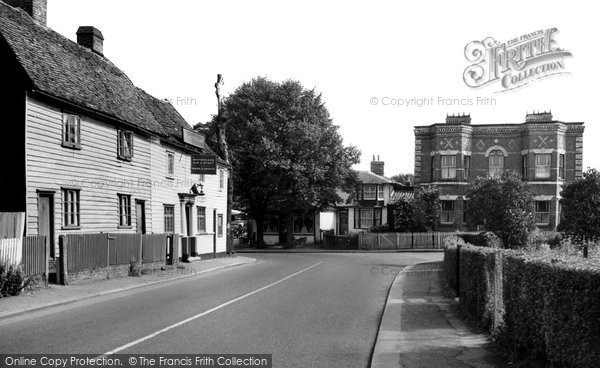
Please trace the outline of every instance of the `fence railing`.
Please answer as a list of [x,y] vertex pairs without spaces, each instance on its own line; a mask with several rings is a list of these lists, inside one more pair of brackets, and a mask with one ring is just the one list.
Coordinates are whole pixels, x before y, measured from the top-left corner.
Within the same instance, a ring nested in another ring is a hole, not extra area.
[[141,259],[143,263],[164,262],[167,255],[167,234],[117,234],[101,233],[99,234],[79,234],[61,235],[60,240],[61,246],[66,252],[67,272],[77,272],[111,266],[128,265],[133,258],[138,263]]
[[[360,249],[439,249],[443,248],[444,239],[450,236],[455,236],[460,233],[454,232],[425,232],[421,233],[360,233],[358,237],[358,245]],[[460,232],[463,234],[477,234],[477,232]]]
[[47,241],[47,237],[43,235],[35,235],[23,237],[22,258],[21,266],[24,273],[29,276],[38,275],[43,275],[47,281],[48,271],[49,247]]

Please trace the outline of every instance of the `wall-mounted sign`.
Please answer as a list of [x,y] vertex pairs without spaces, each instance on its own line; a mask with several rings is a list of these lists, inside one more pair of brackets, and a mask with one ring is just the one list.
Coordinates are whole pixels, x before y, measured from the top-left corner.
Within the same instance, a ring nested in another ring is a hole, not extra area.
[[194,146],[200,148],[205,148],[205,137],[203,134],[196,132],[192,130],[186,129],[182,126],[182,134],[184,143],[186,143]]
[[217,159],[216,155],[212,154],[193,154],[191,157],[191,174],[216,175],[217,167]]

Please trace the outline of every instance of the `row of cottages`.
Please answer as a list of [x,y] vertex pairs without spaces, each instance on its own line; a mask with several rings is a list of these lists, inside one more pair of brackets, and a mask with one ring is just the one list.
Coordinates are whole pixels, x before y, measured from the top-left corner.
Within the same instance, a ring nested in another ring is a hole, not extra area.
[[441,190],[441,214],[436,228],[443,231],[466,229],[468,210],[465,194],[470,180],[477,177],[496,177],[504,171],[509,170],[518,172],[529,185],[534,194],[536,223],[539,228],[545,230],[555,230],[560,221],[560,194],[563,184],[572,182],[582,176],[582,165],[584,122],[564,122],[555,120],[550,112],[526,114],[525,122],[517,124],[472,124],[470,115],[448,116],[445,123],[415,127],[415,187],[434,184]]
[[0,96],[3,126],[8,142],[1,146],[5,167],[0,182],[0,212],[26,212],[26,235],[47,234],[54,255],[57,251],[58,236],[63,234],[108,232],[115,233],[176,233],[195,238],[198,254],[220,255],[226,251],[224,228],[227,200],[227,164],[217,159],[216,175],[191,175],[191,154],[212,153],[203,143],[204,137],[192,131],[189,125],[170,103],[155,98],[135,86],[128,77],[103,54],[103,36],[97,28],[79,27],[75,43],[46,26],[46,0],[0,1],[0,67]]
[[370,171],[358,171],[358,182],[357,190],[353,193],[338,192],[343,201],[335,205],[334,214],[334,234],[339,235],[346,235],[369,230],[374,227],[389,225],[393,225],[393,215],[391,207],[396,200],[406,195],[412,196],[412,190],[404,190],[402,185],[384,176],[384,162],[374,156],[370,166]]

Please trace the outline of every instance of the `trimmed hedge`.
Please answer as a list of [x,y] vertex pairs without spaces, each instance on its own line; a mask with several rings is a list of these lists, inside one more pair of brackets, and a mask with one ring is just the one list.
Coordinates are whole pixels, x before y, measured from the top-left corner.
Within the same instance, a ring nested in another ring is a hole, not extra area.
[[[520,253],[515,251],[494,249],[466,245],[461,247],[460,262],[460,306],[462,310],[478,320],[498,341],[512,349],[517,360],[524,360],[534,365],[560,367],[597,367],[600,358],[600,266],[592,261],[566,257],[557,260],[558,255],[552,252],[530,253]],[[456,239],[446,243],[444,261],[448,270],[448,281],[451,286],[456,287]]]

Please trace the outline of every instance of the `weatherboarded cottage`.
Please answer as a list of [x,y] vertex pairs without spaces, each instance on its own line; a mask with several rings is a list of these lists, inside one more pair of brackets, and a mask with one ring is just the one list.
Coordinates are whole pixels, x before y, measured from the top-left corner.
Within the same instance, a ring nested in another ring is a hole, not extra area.
[[51,254],[56,254],[59,235],[90,233],[177,233],[190,238],[189,243],[195,253],[213,256],[225,253],[224,218],[226,211],[227,166],[217,158],[213,175],[191,175],[192,154],[213,154],[203,142],[204,137],[194,131],[170,103],[155,98],[135,86],[128,77],[103,54],[103,34],[97,29],[89,26],[79,27],[75,43],[46,26],[46,0],[0,2],[0,102],[2,106],[2,123],[8,144],[1,145],[4,169],[0,181],[0,212],[25,212],[25,233],[29,235],[43,234],[48,236]]

